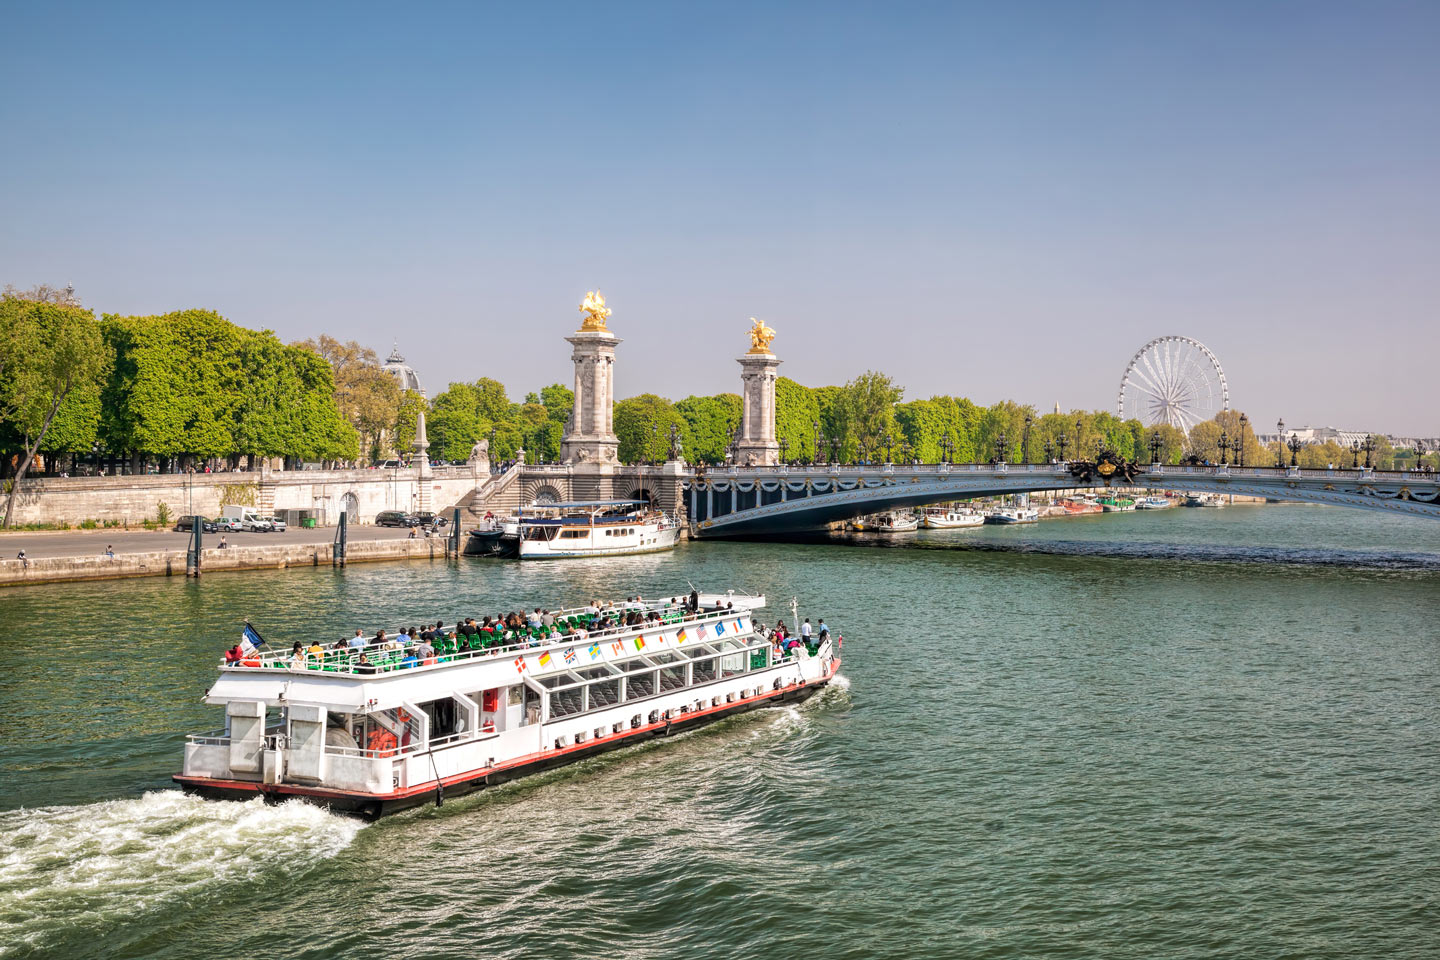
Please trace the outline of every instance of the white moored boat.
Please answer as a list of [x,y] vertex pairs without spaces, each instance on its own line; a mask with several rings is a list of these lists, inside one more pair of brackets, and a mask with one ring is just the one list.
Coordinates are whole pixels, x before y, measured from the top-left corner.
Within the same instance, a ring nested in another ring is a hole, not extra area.
[[920,519],[912,513],[894,512],[885,513],[858,518],[849,523],[850,530],[861,532],[896,533],[917,531]]
[[604,500],[533,505],[527,509],[519,522],[518,553],[521,559],[566,558],[639,554],[672,549],[678,539],[679,525],[662,512],[651,509],[646,501],[618,500]]
[[1166,509],[1172,506],[1170,499],[1164,496],[1153,495],[1138,499],[1135,505],[1138,510]]
[[[650,621],[553,639],[493,635],[436,641],[434,656],[418,661],[414,648],[399,650],[370,638],[363,647],[327,650],[296,662],[290,653],[252,653],[221,668],[204,701],[225,710],[225,729],[214,734],[187,738],[182,772],[173,778],[188,792],[219,799],[297,798],[370,817],[471,791],[752,709],[806,698],[833,679],[840,666],[838,635],[781,654],[756,629],[754,611],[764,607],[764,598],[731,593],[700,595],[697,614],[680,602],[631,604]],[[605,622],[598,615],[571,609],[555,616],[570,631]]]
[[946,529],[978,526],[984,523],[984,515],[973,510],[936,508],[927,508],[921,521],[921,525],[928,529]]
[[1005,507],[996,509],[984,515],[984,523],[1005,525],[1033,523],[1038,521],[1039,517],[1038,510],[1026,507]]

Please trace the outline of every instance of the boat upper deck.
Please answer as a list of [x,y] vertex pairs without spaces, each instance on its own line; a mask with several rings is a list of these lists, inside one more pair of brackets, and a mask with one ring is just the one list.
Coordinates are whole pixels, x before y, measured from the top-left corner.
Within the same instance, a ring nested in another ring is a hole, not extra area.
[[444,637],[429,641],[434,656],[419,657],[421,644],[402,644],[398,635],[364,637],[363,644],[321,647],[318,651],[303,646],[299,657],[290,650],[265,650],[238,662],[220,664],[221,675],[259,674],[273,678],[277,673],[367,682],[486,663],[511,661],[519,674],[533,674],[572,665],[583,654],[590,659],[612,659],[651,646],[680,646],[689,641],[706,642],[753,632],[752,610],[765,607],[765,597],[729,593],[700,595],[700,612],[692,614],[682,602],[631,602],[628,610],[651,615],[647,622],[590,629],[607,614],[627,612],[625,602],[605,605],[598,614],[585,607],[551,611],[555,627],[487,628],[476,625],[472,631],[449,630]]

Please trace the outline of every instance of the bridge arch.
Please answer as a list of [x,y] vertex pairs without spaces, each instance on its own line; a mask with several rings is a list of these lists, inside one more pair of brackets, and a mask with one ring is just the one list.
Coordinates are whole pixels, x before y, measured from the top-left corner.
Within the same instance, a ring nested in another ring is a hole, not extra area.
[[529,504],[540,504],[562,502],[565,498],[562,492],[553,484],[546,482],[535,482],[528,487],[525,502]]

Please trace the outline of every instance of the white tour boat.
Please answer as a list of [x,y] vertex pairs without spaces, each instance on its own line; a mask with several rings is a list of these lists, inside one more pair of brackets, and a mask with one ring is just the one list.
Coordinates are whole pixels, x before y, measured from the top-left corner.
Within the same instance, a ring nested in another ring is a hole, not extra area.
[[927,529],[946,529],[978,526],[984,523],[984,515],[974,510],[937,508],[933,507],[925,510],[920,524]]
[[652,621],[582,633],[584,625],[604,622],[586,610],[558,611],[556,622],[575,632],[558,640],[475,634],[462,639],[435,641],[434,655],[419,661],[414,652],[370,637],[363,645],[293,658],[289,651],[251,653],[224,665],[203,700],[225,710],[224,730],[187,739],[182,772],[173,778],[188,792],[216,799],[300,799],[372,818],[430,801],[468,792],[756,708],[804,699],[829,683],[841,666],[839,634],[781,653],[757,631],[756,614],[766,600],[733,592],[698,596],[698,613],[681,602],[632,603]]
[[1026,507],[1004,507],[995,509],[984,515],[984,523],[1004,525],[1035,523],[1039,518],[1038,510]]
[[888,512],[859,518],[849,523],[850,529],[859,532],[899,533],[916,531],[919,526],[919,518],[912,513],[896,512]]
[[602,500],[532,505],[526,509],[518,523],[518,554],[521,559],[592,557],[638,554],[672,549],[678,540],[679,524],[662,512],[651,508],[646,501],[622,500]]

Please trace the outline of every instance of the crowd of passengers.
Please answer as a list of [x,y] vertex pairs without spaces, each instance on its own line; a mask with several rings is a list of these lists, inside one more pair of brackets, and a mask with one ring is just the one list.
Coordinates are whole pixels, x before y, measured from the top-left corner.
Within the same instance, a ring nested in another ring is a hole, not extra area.
[[[588,639],[591,634],[614,629],[662,625],[677,621],[677,616],[705,615],[733,610],[733,602],[702,607],[697,592],[685,597],[672,597],[657,607],[637,595],[615,603],[590,602],[579,614],[559,615],[538,607],[529,613],[518,611],[457,621],[452,629],[440,622],[405,628],[392,637],[380,629],[371,640],[358,627],[353,637],[343,638],[330,645],[294,643],[287,665],[302,669],[340,662],[358,672],[377,672],[383,668],[429,665],[443,655],[521,645],[535,647],[558,641]],[[790,655],[802,642],[812,654],[829,635],[823,618],[814,629],[807,617],[797,635],[790,635],[782,619],[770,631],[757,622],[756,633],[769,640],[778,655]],[[252,656],[238,645],[225,652],[225,663],[255,665]]]

